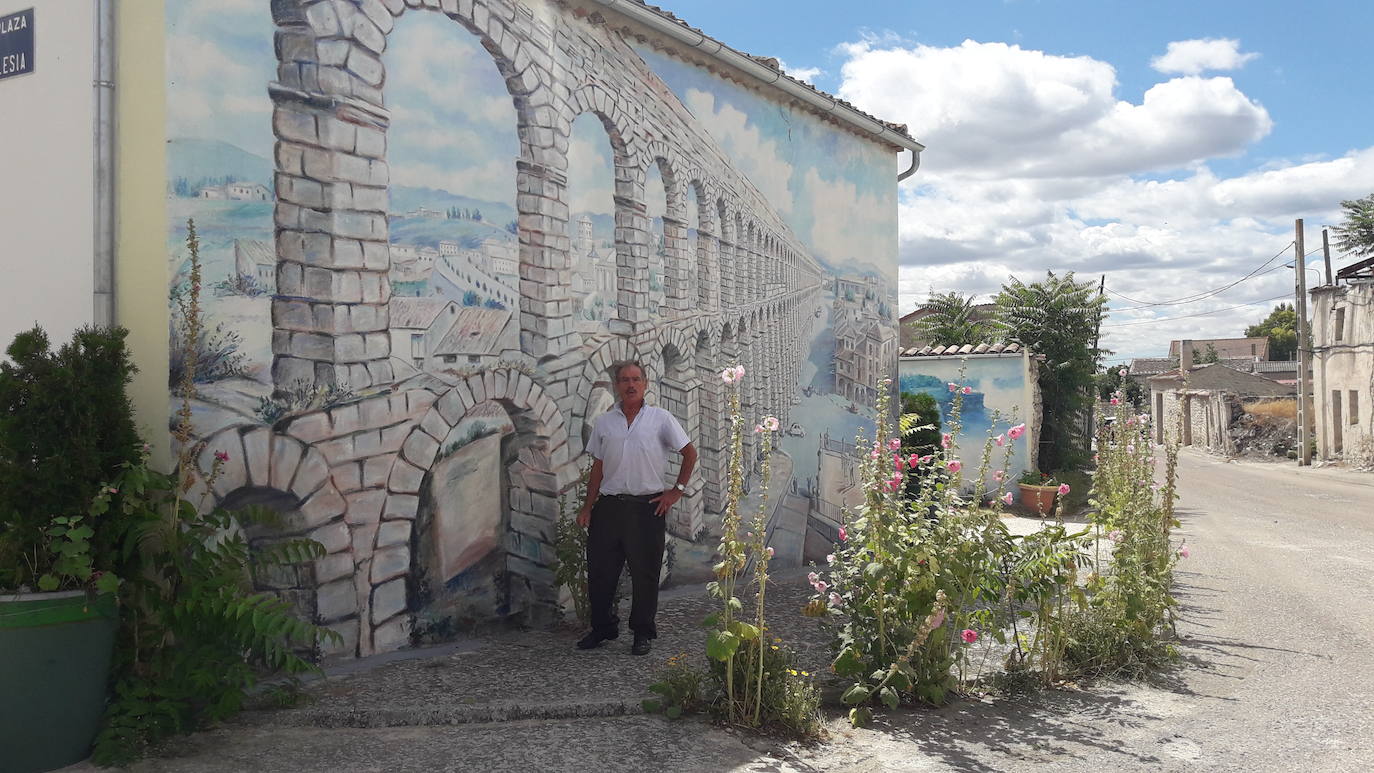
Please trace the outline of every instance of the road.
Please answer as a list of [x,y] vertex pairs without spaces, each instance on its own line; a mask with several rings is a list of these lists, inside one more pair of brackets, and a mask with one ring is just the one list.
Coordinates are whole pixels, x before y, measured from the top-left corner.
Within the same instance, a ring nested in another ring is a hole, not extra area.
[[874,730],[839,731],[834,744],[802,755],[797,761],[820,771],[958,770],[1052,770],[1374,771],[1374,500],[1374,475],[1260,463],[1228,463],[1213,457],[1184,452],[1180,466],[1180,519],[1192,556],[1179,564],[1176,576],[1180,613],[1180,666],[1150,685],[1123,685],[1039,694],[1009,705],[973,703],[936,712],[914,712],[890,719]]
[[[336,720],[309,727],[270,712],[173,742],[159,757],[136,766],[139,771],[501,771],[508,770],[875,772],[883,771],[1280,771],[1287,773],[1374,771],[1374,475],[1256,463],[1233,463],[1186,452],[1181,458],[1181,530],[1192,550],[1177,572],[1181,658],[1177,666],[1147,684],[1103,684],[994,701],[963,700],[941,709],[891,712],[866,729],[853,730],[834,712],[828,742],[804,749],[721,729],[699,719],[671,722],[655,716],[597,716],[454,724],[396,711],[353,724]],[[401,707],[446,673],[478,679],[477,652],[415,662],[408,671],[376,668],[370,678]],[[577,682],[566,642],[539,657],[555,674],[522,665],[501,667],[511,692],[536,699],[553,691],[553,682]],[[639,661],[604,653],[586,666],[590,675]],[[444,688],[432,702],[464,703],[475,693]],[[497,648],[497,655],[532,646],[532,636]],[[666,653],[699,640],[663,642]],[[335,699],[333,708],[348,713],[352,704]],[[405,673],[423,681],[405,687]],[[326,696],[314,709],[332,708]]]

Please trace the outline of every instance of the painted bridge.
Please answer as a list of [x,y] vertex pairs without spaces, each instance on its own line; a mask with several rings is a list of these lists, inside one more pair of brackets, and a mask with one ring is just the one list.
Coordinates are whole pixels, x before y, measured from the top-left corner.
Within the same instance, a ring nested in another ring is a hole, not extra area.
[[[631,31],[564,4],[497,0],[273,0],[279,73],[268,89],[274,104],[277,263],[272,375],[276,388],[347,385],[360,399],[264,425],[230,427],[207,437],[202,460],[227,450],[230,461],[213,485],[219,502],[271,501],[288,515],[283,532],[318,539],[329,553],[304,570],[260,581],[288,596],[345,639],[336,654],[366,655],[407,645],[413,621],[416,521],[430,470],[448,433],[479,404],[499,403],[516,427],[502,451],[505,468],[504,591],[509,612],[536,623],[556,614],[552,538],[561,498],[576,487],[586,460],[583,448],[591,419],[611,404],[610,364],[631,358],[645,363],[655,400],[677,414],[702,451],[699,470],[670,520],[670,532],[683,539],[704,539],[723,504],[729,426],[721,368],[738,363],[750,372],[741,391],[747,417],[777,415],[786,425],[823,276],[821,267],[704,129],[630,47]],[[476,373],[426,372],[398,380],[391,367],[386,80],[382,56],[397,16],[417,12],[442,13],[479,39],[507,84],[515,109],[520,151],[511,168],[517,195],[520,273],[519,349],[503,352],[501,364]],[[571,286],[567,159],[572,122],[583,114],[596,115],[614,152],[617,289],[615,318],[594,335],[578,331]],[[666,196],[664,309],[655,317],[648,312],[651,220],[646,212],[646,180],[652,166],[659,170]],[[696,206],[697,230],[689,232],[687,206]]]

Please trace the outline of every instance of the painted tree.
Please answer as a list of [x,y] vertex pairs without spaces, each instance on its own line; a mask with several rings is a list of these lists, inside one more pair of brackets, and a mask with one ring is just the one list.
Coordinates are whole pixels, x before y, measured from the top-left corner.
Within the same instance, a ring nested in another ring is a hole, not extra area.
[[1333,229],[1336,236],[1335,247],[1356,257],[1374,256],[1374,193],[1359,199],[1342,201],[1341,206],[1344,212],[1344,221]]
[[965,296],[952,291],[945,293],[933,293],[923,308],[928,314],[910,324],[917,337],[928,342],[933,346],[943,346],[987,343],[993,338],[992,326],[977,318],[973,295]]
[[1297,335],[1296,331],[1297,321],[1296,313],[1291,303],[1281,303],[1273,309],[1265,319],[1245,329],[1245,337],[1266,337],[1269,341],[1269,359],[1274,360],[1290,360],[1295,358],[1297,345]]
[[1039,467],[1046,472],[1072,468],[1086,461],[1089,438],[1085,431],[1083,416],[1092,401],[1099,353],[1094,341],[1098,325],[1105,314],[1105,299],[1092,281],[1076,282],[1072,271],[1058,277],[1052,270],[1041,283],[1025,284],[1013,276],[996,298],[996,315],[993,328],[1007,340],[1018,342],[1045,358],[1039,370],[1038,383],[1041,391],[1043,418],[1040,435]]

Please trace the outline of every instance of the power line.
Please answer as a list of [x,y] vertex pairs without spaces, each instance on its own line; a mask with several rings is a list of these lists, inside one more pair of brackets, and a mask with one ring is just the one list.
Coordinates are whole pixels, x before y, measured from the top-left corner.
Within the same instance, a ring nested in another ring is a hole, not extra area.
[[1124,311],[1161,306],[1182,305],[1206,299],[1221,293],[1247,280],[1256,276],[1271,263],[1282,256],[1293,245],[1291,241],[1277,253],[1244,276],[1232,282],[1221,287],[1166,301],[1150,302],[1132,298],[1112,290],[1106,291],[1123,299],[1140,305],[1135,307],[1119,310]]
[[1218,309],[1179,316],[1153,319],[1107,325],[1103,325],[1104,328],[1110,328],[1148,324],[1204,316],[1256,305],[1290,297],[1288,293],[1275,297]]

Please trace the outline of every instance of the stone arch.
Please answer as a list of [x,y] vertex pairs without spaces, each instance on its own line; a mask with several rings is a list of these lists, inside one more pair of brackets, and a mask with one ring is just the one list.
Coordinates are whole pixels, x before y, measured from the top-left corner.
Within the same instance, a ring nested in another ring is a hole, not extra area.
[[[719,235],[713,224],[715,215],[711,206],[708,186],[697,176],[693,176],[684,187],[695,195],[698,223],[695,244],[690,246],[695,263],[695,284],[697,292],[694,301],[699,309],[706,311],[719,308],[719,284],[716,276],[719,257]],[[687,198],[684,192],[685,205]]]
[[[614,398],[614,390],[610,380],[609,369],[614,363],[626,360],[645,361],[644,353],[630,340],[622,336],[615,336],[608,339],[587,356],[579,373],[572,381],[572,388],[569,393],[571,404],[570,436],[574,443],[572,450],[574,454],[581,454],[584,448],[585,439],[590,431],[590,423],[598,414],[593,414],[594,404],[600,400],[598,389]],[[651,373],[645,376],[651,378]]]
[[649,163],[657,167],[664,188],[666,204],[663,229],[664,247],[664,298],[671,317],[680,317],[689,313],[693,299],[687,296],[692,263],[697,257],[688,253],[688,217],[686,211],[686,187],[679,172],[683,165],[676,152],[663,143],[653,141],[648,148]]
[[530,375],[517,368],[496,368],[466,377],[441,394],[407,436],[388,474],[381,526],[376,533],[372,563],[366,581],[372,590],[368,612],[374,648],[378,651],[394,649],[409,640],[411,628],[411,577],[415,565],[413,524],[418,514],[426,477],[440,455],[442,443],[474,406],[490,401],[500,404],[516,426],[514,447],[509,467],[507,519],[501,529],[508,609],[529,619],[546,619],[556,608],[556,590],[553,586],[553,528],[559,512],[559,496],[580,478],[569,456],[567,425],[553,398]]
[[327,649],[324,654],[358,655],[360,600],[353,578],[356,567],[352,549],[352,528],[345,517],[348,505],[333,481],[325,454],[300,440],[260,425],[241,425],[224,428],[205,439],[197,457],[202,470],[213,470],[217,453],[225,456],[209,493],[216,505],[232,511],[250,505],[264,506],[282,515],[280,526],[249,528],[250,545],[285,538],[310,538],[321,544],[327,554],[307,566],[286,568],[266,579],[254,578],[258,589],[273,591],[292,601],[297,611],[340,634],[342,642]]
[[[390,115],[384,104],[385,66],[381,58],[396,20],[408,7],[401,3],[363,2],[356,4],[310,0],[284,0],[272,3],[278,64],[277,80],[267,88],[274,103],[277,287],[271,306],[274,323],[272,376],[278,392],[298,382],[326,386],[345,384],[354,390],[393,382],[389,339],[390,259],[387,205],[390,176],[386,158]],[[516,112],[520,152],[512,182],[520,190],[540,190],[528,177],[543,177],[532,160],[547,154],[528,139],[538,134],[534,106],[548,101],[549,72],[519,46],[524,34],[509,28],[504,15],[490,12],[488,0],[474,0],[459,6],[446,4],[442,12],[478,38],[502,76]],[[547,324],[522,313],[521,327],[537,340]],[[530,298],[536,311],[558,310],[558,299]],[[544,214],[537,202],[522,196],[521,214]],[[522,240],[521,258],[535,257]]]

